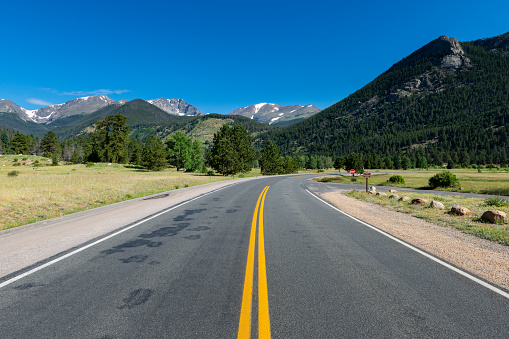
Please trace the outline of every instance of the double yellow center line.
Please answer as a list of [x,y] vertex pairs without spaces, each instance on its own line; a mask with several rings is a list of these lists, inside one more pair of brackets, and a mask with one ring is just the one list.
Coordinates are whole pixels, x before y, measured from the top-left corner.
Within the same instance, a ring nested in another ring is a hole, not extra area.
[[263,230],[263,209],[266,194],[270,186],[266,186],[259,196],[255,209],[252,222],[245,278],[241,311],[238,334],[238,339],[250,338],[251,330],[251,316],[254,273],[255,245],[257,219],[259,219],[258,252],[258,338],[271,338],[268,299],[265,257]]

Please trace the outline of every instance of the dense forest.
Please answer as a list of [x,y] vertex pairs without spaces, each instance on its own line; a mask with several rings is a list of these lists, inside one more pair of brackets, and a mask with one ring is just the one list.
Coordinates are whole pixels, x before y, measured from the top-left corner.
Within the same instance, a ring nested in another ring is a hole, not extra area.
[[[303,153],[317,155],[344,156],[352,152],[361,153],[364,159],[409,157],[415,165],[418,158],[424,156],[429,164],[440,165],[449,161],[466,164],[508,164],[507,147],[507,124],[509,120],[509,57],[489,44],[480,45],[474,41],[460,44],[471,62],[471,66],[458,69],[444,70],[437,66],[437,58],[423,58],[408,65],[396,65],[364,87],[338,103],[310,118],[284,129],[269,131],[263,137],[265,142],[270,139],[276,142],[283,154]],[[417,79],[423,83],[420,90],[400,91]],[[509,33],[499,39],[509,41]]]

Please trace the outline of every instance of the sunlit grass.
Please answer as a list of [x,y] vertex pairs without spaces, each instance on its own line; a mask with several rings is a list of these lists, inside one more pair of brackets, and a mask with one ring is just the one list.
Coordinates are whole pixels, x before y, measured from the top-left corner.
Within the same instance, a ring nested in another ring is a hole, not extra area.
[[[505,172],[494,172],[486,171],[481,173],[475,172],[470,172],[463,170],[452,170],[460,182],[459,187],[448,189],[445,190],[453,191],[500,195],[509,195],[509,173]],[[392,186],[412,188],[428,188],[428,180],[441,170],[431,170],[427,171],[400,171],[397,173],[404,178],[406,184],[397,184],[388,182],[389,178],[395,173],[385,174],[381,171],[378,173],[373,171],[368,185],[381,186]],[[353,183],[365,184],[365,179],[361,176],[357,177],[357,182],[351,182],[351,176],[335,176],[325,180],[330,182]]]
[[[96,164],[89,167],[82,165],[46,166],[52,162],[45,158],[30,156],[8,156],[0,156],[0,230],[27,224],[122,201],[180,188],[199,185],[229,179],[233,177],[214,176],[198,173],[190,173],[178,172],[174,169],[170,169],[159,172],[151,172],[122,165],[108,164]],[[259,175],[259,171],[255,170],[242,176],[254,176]],[[36,168],[32,166],[36,159],[44,166]],[[7,176],[13,169],[19,172],[17,176]],[[22,164],[14,166],[15,162]],[[15,157],[18,161],[14,162]]]
[[[496,209],[505,212],[509,215],[509,206],[494,207],[486,205],[486,200],[481,198],[467,198],[459,196],[451,196],[427,194],[410,192],[398,193],[401,197],[403,194],[412,198],[424,198],[430,201],[434,200],[443,203],[446,208],[445,210],[434,209],[427,206],[415,205],[410,202],[399,201],[396,199],[390,199],[386,196],[370,195],[365,192],[353,191],[345,193],[349,196],[384,206],[400,212],[407,213],[439,225],[455,228],[464,232],[497,242],[505,245],[509,245],[509,228],[506,223],[496,224],[485,223],[480,220],[481,215],[488,210]],[[451,207],[455,205],[463,206],[469,209],[471,213],[465,216],[458,216],[450,213]]]

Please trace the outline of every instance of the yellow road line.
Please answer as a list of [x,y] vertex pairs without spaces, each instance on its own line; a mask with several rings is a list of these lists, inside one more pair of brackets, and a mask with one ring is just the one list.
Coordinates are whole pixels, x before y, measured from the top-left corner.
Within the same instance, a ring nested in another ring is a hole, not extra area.
[[254,271],[254,259],[256,232],[256,228],[259,208],[260,210],[260,222],[259,245],[258,253],[259,277],[259,338],[270,338],[270,328],[268,308],[268,302],[266,276],[265,257],[263,235],[263,206],[266,194],[270,186],[266,186],[258,198],[253,217],[251,229],[249,246],[245,277],[241,311],[238,333],[238,339],[249,339],[251,332],[251,318]]
[[258,307],[259,313],[259,326],[258,330],[260,339],[270,339],[271,335],[270,330],[269,305],[268,302],[267,279],[266,273],[265,252],[264,244],[263,225],[263,211],[265,198],[268,188],[263,195],[260,207],[259,224],[259,232],[258,263],[258,270],[259,276],[258,281],[259,303]]

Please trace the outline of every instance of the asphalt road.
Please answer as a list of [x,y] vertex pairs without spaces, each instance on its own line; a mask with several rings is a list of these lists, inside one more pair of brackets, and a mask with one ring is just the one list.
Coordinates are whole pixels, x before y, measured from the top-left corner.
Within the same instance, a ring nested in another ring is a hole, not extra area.
[[[342,214],[307,191],[319,187],[307,176],[271,177],[239,183],[166,211],[111,237],[15,281],[4,280],[0,288],[0,338],[80,337],[98,338],[237,338],[246,287],[246,269],[253,225],[259,229],[259,218],[263,220],[263,234],[256,233],[252,286],[251,338],[258,337],[258,320],[262,318],[260,289],[267,288],[271,337],[276,338],[338,338],[361,337],[506,338],[509,331],[509,298],[458,273],[396,241]],[[264,242],[265,259],[260,259],[260,240]],[[266,268],[266,284],[258,274],[262,268]],[[257,205],[264,214],[255,216]],[[268,186],[264,200],[260,194]]]

